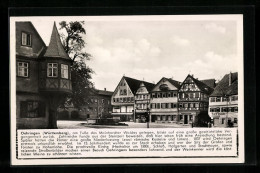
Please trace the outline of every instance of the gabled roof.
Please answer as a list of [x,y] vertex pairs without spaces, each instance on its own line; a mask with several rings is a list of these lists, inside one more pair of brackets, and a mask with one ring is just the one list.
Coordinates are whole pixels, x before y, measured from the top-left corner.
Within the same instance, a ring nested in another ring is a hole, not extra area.
[[44,55],[44,57],[55,57],[62,58],[66,59],[71,60],[68,55],[65,51],[61,42],[60,36],[57,29],[55,22],[54,23],[54,24],[51,36],[50,42]]
[[215,88],[216,86],[215,79],[207,79],[203,80],[199,80],[208,86],[212,88]]
[[207,94],[211,94],[212,93],[214,89],[209,86],[203,82],[199,80],[194,78],[193,76],[189,74],[185,79],[184,81],[189,77],[190,77],[201,91]]
[[[234,73],[226,74],[218,83],[218,84],[215,88],[213,92],[210,96],[221,96],[228,95],[226,96],[231,95],[237,95],[238,93],[238,73],[236,72]],[[231,74],[231,85],[229,85],[229,78]]]
[[166,78],[169,82],[177,88],[179,89],[181,85],[181,82],[174,80],[170,78]]
[[123,78],[125,79],[128,85],[133,93],[134,95],[139,88],[141,83],[143,82],[145,86],[148,91],[148,92],[152,90],[155,85],[155,84],[144,81],[139,80],[124,76]]

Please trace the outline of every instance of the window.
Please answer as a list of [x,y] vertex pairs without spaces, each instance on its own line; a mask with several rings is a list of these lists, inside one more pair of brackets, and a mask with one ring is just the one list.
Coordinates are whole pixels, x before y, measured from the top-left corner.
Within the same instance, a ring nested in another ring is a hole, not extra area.
[[210,108],[210,112],[214,112],[214,108]]
[[32,118],[45,117],[45,104],[44,102],[36,101],[21,101],[20,104],[20,117],[23,118]]
[[231,99],[231,101],[237,101],[238,100],[238,96],[232,96]]
[[57,77],[58,75],[58,64],[56,63],[48,63],[48,77]]
[[180,115],[180,120],[184,119],[183,118],[183,115]]
[[171,108],[174,108],[174,104],[172,102],[171,104]]
[[188,103],[185,103],[184,106],[186,108],[188,108]]
[[216,112],[220,112],[220,108],[218,106],[216,109]]
[[226,107],[222,107],[221,110],[221,112],[227,112],[227,108]]
[[199,106],[199,104],[197,103],[195,103],[195,107],[198,108]]
[[191,115],[189,115],[189,120],[192,120],[193,118],[193,116]]
[[234,107],[234,111],[237,112],[238,112],[238,107]]
[[160,109],[160,103],[157,103],[156,108],[159,109]]
[[190,93],[190,98],[194,98],[194,93]]
[[216,100],[216,102],[220,102],[221,101],[221,97],[217,97]]
[[194,106],[194,104],[192,103],[190,103],[190,108],[193,108]]
[[31,46],[31,35],[27,33],[23,32],[22,33],[22,45],[25,46]]
[[237,123],[238,122],[236,117],[235,119],[234,117],[234,123]]
[[183,106],[183,104],[179,104],[179,107],[182,108]]
[[196,92],[195,94],[195,98],[199,98],[199,92]]
[[61,65],[61,77],[67,79],[68,79],[68,65],[62,64]]
[[18,76],[24,77],[28,77],[28,63],[26,62],[18,62]]
[[166,104],[164,103],[162,103],[161,106],[161,108],[165,109],[166,108]]
[[113,102],[116,102],[116,100],[117,99],[113,98]]
[[104,99],[102,99],[102,103],[104,103]]
[[172,95],[175,97],[177,97],[177,94],[175,93]]
[[224,124],[225,123],[225,119],[224,118],[220,119],[222,120],[221,124]]

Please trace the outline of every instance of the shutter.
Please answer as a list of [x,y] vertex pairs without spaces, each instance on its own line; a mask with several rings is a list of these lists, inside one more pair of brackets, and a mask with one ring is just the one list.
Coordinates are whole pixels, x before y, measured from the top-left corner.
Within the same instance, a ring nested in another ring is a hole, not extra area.
[[26,118],[28,113],[27,106],[27,102],[25,101],[21,101],[20,104],[20,118]]
[[39,109],[38,116],[41,117],[45,117],[45,111],[46,107],[45,106],[45,102],[39,102]]
[[26,33],[22,33],[22,45],[26,45],[26,44],[27,40],[26,42],[27,36],[27,34]]

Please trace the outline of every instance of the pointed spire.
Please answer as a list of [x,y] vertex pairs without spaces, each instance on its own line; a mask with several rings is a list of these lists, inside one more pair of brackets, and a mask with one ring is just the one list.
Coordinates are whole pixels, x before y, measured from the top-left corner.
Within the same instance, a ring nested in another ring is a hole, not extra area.
[[69,56],[68,55],[65,51],[61,42],[60,36],[57,29],[55,21],[53,27],[53,28],[50,41],[49,45],[45,53],[44,57],[57,57],[66,59],[70,60]]

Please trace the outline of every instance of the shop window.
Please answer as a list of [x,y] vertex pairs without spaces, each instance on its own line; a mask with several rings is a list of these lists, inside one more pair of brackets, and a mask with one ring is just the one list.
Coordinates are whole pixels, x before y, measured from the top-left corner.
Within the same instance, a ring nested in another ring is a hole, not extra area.
[[36,101],[21,101],[20,104],[20,117],[23,118],[32,118],[45,117],[45,104],[44,102]]
[[57,77],[58,75],[58,64],[56,63],[48,63],[48,77]]
[[18,76],[23,77],[28,77],[29,76],[29,72],[28,74],[29,71],[28,68],[29,70],[29,63],[25,62],[18,62]]

